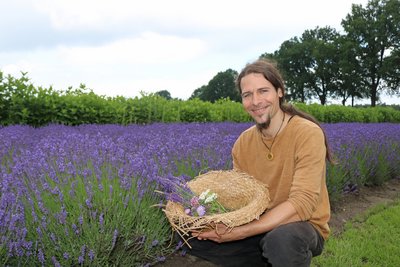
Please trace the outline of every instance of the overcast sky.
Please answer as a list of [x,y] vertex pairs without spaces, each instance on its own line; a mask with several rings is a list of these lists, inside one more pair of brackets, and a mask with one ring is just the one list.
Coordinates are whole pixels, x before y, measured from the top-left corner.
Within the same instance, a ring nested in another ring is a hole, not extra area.
[[342,32],[341,21],[351,12],[351,3],[366,5],[368,0],[274,0],[248,0],[244,1],[222,0],[205,0],[199,1],[179,0],[25,0],[0,0],[0,70],[19,79],[21,71],[28,72],[28,76],[35,86],[48,87],[52,85],[54,89],[65,90],[70,86],[76,88],[82,83],[99,95],[132,97],[139,96],[140,90],[149,93],[167,89],[173,97],[188,99],[195,89],[207,84],[216,74],[229,68],[239,71],[247,63],[256,59],[264,52],[271,53],[279,49],[280,43],[300,35],[306,30],[329,26]]

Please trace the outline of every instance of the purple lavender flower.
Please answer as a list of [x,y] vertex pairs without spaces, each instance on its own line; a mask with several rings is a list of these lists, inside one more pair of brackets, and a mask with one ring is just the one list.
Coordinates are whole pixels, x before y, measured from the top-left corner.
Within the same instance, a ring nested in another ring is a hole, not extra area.
[[44,254],[41,248],[39,248],[38,251],[38,259],[41,264],[44,264],[45,263],[45,259]]
[[78,218],[78,221],[80,225],[83,225],[83,217],[81,214]]
[[[5,229],[0,238],[0,243],[9,248],[13,257],[26,257],[31,254],[39,259],[56,255],[54,251],[45,251],[41,244],[44,240],[55,239],[50,230],[60,226],[66,237],[73,239],[82,233],[83,216],[71,227],[75,234],[69,233],[76,210],[86,211],[95,207],[99,215],[98,223],[104,234],[105,227],[104,216],[114,217],[113,210],[108,210],[102,201],[114,200],[118,199],[118,210],[125,205],[139,206],[144,196],[155,189],[171,194],[171,198],[180,203],[190,204],[190,198],[182,198],[187,189],[180,191],[174,188],[174,184],[184,185],[193,177],[208,170],[232,168],[231,147],[241,132],[252,125],[252,123],[221,123],[165,124],[119,126],[115,125],[84,125],[77,127],[55,125],[39,128],[24,126],[1,127],[0,132],[0,158],[4,159],[0,174],[1,197],[0,202],[0,225]],[[354,185],[360,186],[367,181],[378,183],[383,176],[397,177],[400,173],[400,124],[381,123],[377,124],[339,123],[337,124],[323,124],[333,152],[340,163],[336,169],[329,169],[327,175],[328,189],[342,192]],[[114,245],[124,233],[116,231],[113,236]],[[84,222],[97,224],[94,213]],[[49,196],[55,205],[60,205],[61,211],[49,206]],[[131,193],[133,188],[138,193],[128,200],[123,197]],[[155,203],[165,202],[157,196]],[[87,249],[82,261],[91,253]],[[140,242],[145,242],[145,233],[138,233],[144,238]],[[56,258],[64,265],[65,259]],[[335,183],[342,178],[343,184]],[[64,202],[68,199],[74,206]],[[191,213],[197,214],[196,208]],[[57,232],[56,241],[60,238]]]
[[158,258],[157,256],[157,261],[160,262],[164,262],[166,260],[165,256],[159,256]]
[[118,235],[118,230],[116,229],[115,228],[112,240],[112,247],[114,247],[116,243]]
[[99,216],[99,223],[101,227],[102,229],[104,225],[104,213],[101,213]]
[[206,213],[206,208],[203,206],[201,205],[197,207],[196,211],[199,217],[200,216],[204,216]]
[[88,254],[90,261],[93,261],[95,256],[94,252],[91,248],[88,253]]
[[81,266],[84,262],[84,258],[81,254],[78,258],[78,262]]
[[192,215],[192,212],[190,208],[187,208],[184,210],[185,214],[190,215]]
[[179,241],[176,246],[175,249],[175,251],[179,250],[183,245],[183,242],[181,241]]
[[159,243],[159,241],[157,240],[153,240],[151,246],[154,247],[158,245]]
[[86,206],[90,209],[93,207],[90,199],[86,199],[85,202]]
[[54,266],[57,267],[61,267],[61,265],[57,260],[55,256],[51,256],[53,257],[51,258]]

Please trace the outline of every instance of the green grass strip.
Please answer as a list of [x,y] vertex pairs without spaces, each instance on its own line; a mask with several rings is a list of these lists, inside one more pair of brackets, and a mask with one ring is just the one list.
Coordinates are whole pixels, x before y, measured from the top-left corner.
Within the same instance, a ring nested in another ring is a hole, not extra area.
[[326,242],[324,251],[322,255],[313,259],[312,266],[333,266],[350,266],[354,267],[359,266],[400,266],[400,248],[399,244],[400,236],[400,199],[388,204],[379,204],[345,225],[345,230],[340,236],[331,238]]

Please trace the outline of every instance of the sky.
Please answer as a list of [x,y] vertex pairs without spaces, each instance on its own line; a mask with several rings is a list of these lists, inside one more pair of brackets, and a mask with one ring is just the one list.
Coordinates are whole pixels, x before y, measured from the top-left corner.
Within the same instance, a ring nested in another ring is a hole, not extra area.
[[365,7],[368,0],[281,0],[277,1],[263,0],[234,1],[230,0],[204,0],[200,1],[180,0],[148,0],[144,1],[130,0],[1,0],[0,5],[0,70],[17,78],[21,77],[21,72],[28,72],[27,76],[35,86],[50,87],[57,90],[65,90],[69,87],[78,88],[81,82],[98,95],[131,97],[140,96],[140,92],[151,93],[167,89],[173,98],[188,99],[195,89],[207,84],[218,72],[222,72],[230,68],[239,72],[246,64],[256,59],[263,53],[274,53],[284,41],[296,37],[300,37],[304,31],[327,26],[342,32],[341,21],[350,13],[352,4],[360,4]]

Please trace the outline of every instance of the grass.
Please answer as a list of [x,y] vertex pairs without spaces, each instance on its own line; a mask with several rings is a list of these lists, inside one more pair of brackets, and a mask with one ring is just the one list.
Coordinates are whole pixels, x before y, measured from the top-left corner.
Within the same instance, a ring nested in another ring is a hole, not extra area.
[[400,235],[400,199],[398,199],[390,204],[380,204],[370,209],[345,225],[345,231],[340,235],[329,239],[325,244],[325,249],[321,256],[314,258],[312,264],[313,267],[327,266],[331,267],[338,266],[350,266],[354,267],[361,266],[400,266],[400,249],[399,245]]

